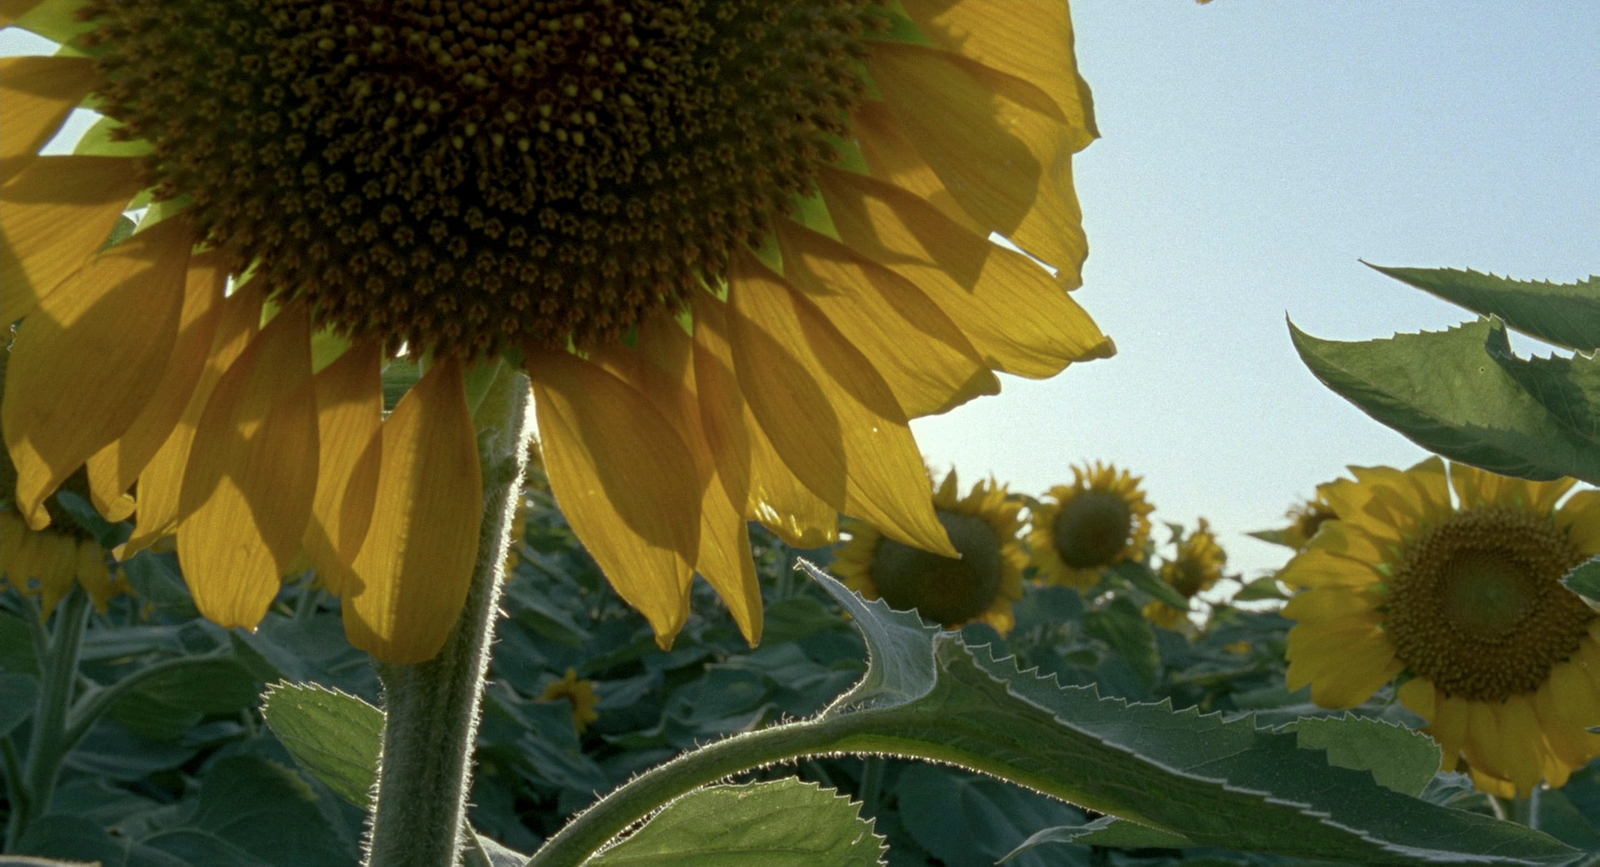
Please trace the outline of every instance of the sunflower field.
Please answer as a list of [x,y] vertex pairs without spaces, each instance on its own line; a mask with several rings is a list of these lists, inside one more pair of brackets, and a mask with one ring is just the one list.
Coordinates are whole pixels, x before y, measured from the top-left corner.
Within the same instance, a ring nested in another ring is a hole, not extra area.
[[[1253,536],[1283,547],[1281,569],[1239,575],[1206,517],[1163,514],[1118,455],[1092,456],[1044,491],[927,465],[909,425],[996,394],[1003,374],[1042,380],[1117,352],[1075,296],[1088,248],[1071,163],[1099,134],[1066,3],[1019,0],[556,2],[409,0],[2,0],[0,24],[43,38],[55,53],[0,57],[0,430],[0,808],[5,864],[128,867],[632,867],[690,865],[959,867],[1169,863],[1600,865],[1600,300],[1595,283],[1532,283],[1449,269],[1378,269],[1479,317],[1452,330],[1346,344],[1290,327],[1289,342],[1325,386],[1436,455],[1408,468],[1355,465]],[[1546,359],[1514,353],[1507,328],[1564,350]],[[68,118],[87,110],[94,121],[69,147],[52,144]]]

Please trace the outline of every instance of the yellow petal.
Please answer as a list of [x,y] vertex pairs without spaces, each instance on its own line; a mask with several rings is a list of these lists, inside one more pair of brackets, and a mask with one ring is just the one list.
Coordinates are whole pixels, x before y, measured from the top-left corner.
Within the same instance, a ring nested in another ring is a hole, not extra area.
[[351,643],[385,662],[410,664],[435,657],[458,618],[467,595],[478,550],[484,503],[476,435],[466,397],[462,362],[448,358],[437,362],[401,400],[383,426],[380,439],[381,459],[374,507],[368,532],[353,563],[354,581],[362,586],[344,600],[344,624]]
[[687,617],[689,587],[698,552],[701,525],[701,491],[693,457],[670,424],[641,393],[599,367],[562,351],[532,351],[525,362],[534,386],[538,424],[549,482],[564,515],[618,593],[649,620],[663,646],[669,645]]
[[[1430,734],[1440,743],[1443,758],[1441,770],[1452,771],[1458,767],[1466,746],[1467,734],[1470,723],[1470,714],[1467,701],[1460,697],[1438,695],[1436,701],[1436,716],[1431,719]],[[1431,682],[1423,681],[1431,687]]]
[[1304,591],[1293,597],[1281,612],[1282,616],[1302,622],[1322,622],[1341,619],[1354,615],[1370,615],[1373,611],[1375,600],[1358,591],[1343,587],[1323,587]]
[[1362,587],[1382,582],[1383,576],[1372,568],[1371,563],[1342,556],[1322,548],[1320,543],[1327,534],[1331,522],[1318,531],[1317,545],[1295,556],[1285,567],[1278,578],[1291,586],[1307,588],[1336,587]]
[[204,370],[222,312],[222,300],[228,274],[225,255],[216,249],[191,256],[177,335],[159,384],[129,428],[115,441],[88,459],[91,493],[98,509],[113,521],[125,520],[134,505],[126,493],[180,421]]
[[860,101],[851,113],[851,127],[857,136],[857,141],[872,176],[918,197],[963,228],[982,237],[988,238],[989,229],[978,223],[961,205],[915,148],[901,133],[887,107],[881,101],[867,99]]
[[638,350],[617,347],[595,355],[595,359],[650,400],[687,447],[695,464],[701,496],[698,559],[694,567],[716,590],[751,645],[760,641],[763,623],[761,593],[750,550],[748,530],[742,512],[743,496],[737,508],[723,483],[715,477],[718,468],[701,423],[693,363],[693,345],[687,332],[671,317],[660,316],[639,325]]
[[1075,150],[1086,146],[1097,135],[1088,85],[1079,74],[1075,60],[1073,30],[1067,3],[1011,2],[1007,0],[984,2],[950,0],[904,0],[903,7],[925,36],[936,45],[1037,86],[1048,94],[1074,130],[1081,131]]
[[1493,706],[1481,701],[1469,701],[1466,705],[1468,720],[1464,753],[1469,763],[1476,769],[1501,779],[1509,779],[1505,741],[1500,730],[1500,720]]
[[1562,506],[1556,517],[1557,525],[1566,528],[1571,540],[1581,552],[1592,555],[1600,552],[1600,491],[1587,490],[1574,493]]
[[874,41],[865,63],[903,135],[942,179],[945,186],[980,225],[1001,233],[1035,256],[1059,270],[1058,279],[1068,287],[1079,286],[1087,246],[1070,170],[1071,154],[1090,140],[1085,130],[1076,129],[1051,97],[1034,85],[946,51],[898,42]]
[[142,232],[95,260],[44,300],[22,325],[10,359],[3,409],[4,436],[18,473],[17,504],[35,530],[49,524],[43,501],[88,458],[121,435],[136,418],[159,385],[177,333],[183,301],[183,279],[192,240],[187,223],[179,217]]
[[1036,264],[969,231],[922,200],[889,184],[847,172],[825,169],[819,173],[819,184],[835,226],[845,244],[911,281],[959,326],[992,369],[1034,378],[1053,376],[1071,362],[1112,355],[1115,347],[1080,306]]
[[848,341],[875,363],[908,419],[943,412],[980,395],[999,393],[1000,385],[961,330],[916,285],[840,243],[785,219],[778,224],[785,276],[833,324]]
[[784,461],[814,493],[839,510],[865,520],[898,541],[947,556],[959,557],[934,513],[924,466],[902,411],[879,374],[797,291],[750,256],[742,254],[735,259],[729,278],[728,321],[736,375],[754,415]]
[[182,417],[139,475],[135,530],[129,540],[114,551],[117,557],[124,560],[171,532],[181,517],[180,502],[184,471],[188,463],[197,425],[216,384],[257,335],[262,311],[262,294],[248,283],[221,303],[223,310],[215,331],[202,373],[187,401]]
[[1526,797],[1542,777],[1544,739],[1536,712],[1525,695],[1512,695],[1493,708],[1498,721],[1503,760],[1504,776],[1514,783],[1520,795]]
[[6,133],[0,140],[0,185],[10,179],[36,156],[39,149],[54,136],[67,116],[92,87],[97,79],[93,59],[86,57],[0,57],[0,98],[3,102]]
[[732,503],[740,506],[744,519],[761,521],[790,545],[802,549],[830,545],[837,537],[837,513],[801,482],[779,456],[748,406],[734,371],[724,304],[704,294],[694,300],[694,363],[703,434],[717,467],[717,476]]
[[98,544],[91,540],[83,540],[77,543],[77,555],[74,567],[74,573],[78,584],[88,593],[96,609],[103,614],[107,609],[109,599],[118,593],[118,588],[113,582],[105,560],[105,553]]
[[355,589],[350,565],[359,551],[371,521],[379,479],[381,448],[371,445],[381,435],[383,400],[381,369],[381,345],[374,340],[357,343],[315,376],[319,439],[319,464],[317,488],[304,542],[308,557],[328,590],[340,596]]
[[90,259],[109,237],[126,205],[140,188],[136,160],[123,157],[67,156],[36,158],[0,189],[0,287],[0,328],[30,313],[39,300]]
[[19,18],[40,4],[43,0],[0,0],[0,27],[9,26]]
[[220,625],[253,628],[263,617],[301,545],[314,496],[318,456],[316,414],[310,358],[308,313],[301,304],[281,310],[219,380],[199,419],[181,488],[177,534],[178,556],[200,612]]
[[71,537],[50,533],[36,533],[35,562],[34,576],[38,579],[43,617],[48,618],[60,601],[71,591],[76,580],[77,554],[78,548],[77,541]]
[[1403,705],[1430,722],[1435,718],[1437,696],[1437,692],[1431,682],[1425,679],[1413,677],[1400,686],[1395,693]]

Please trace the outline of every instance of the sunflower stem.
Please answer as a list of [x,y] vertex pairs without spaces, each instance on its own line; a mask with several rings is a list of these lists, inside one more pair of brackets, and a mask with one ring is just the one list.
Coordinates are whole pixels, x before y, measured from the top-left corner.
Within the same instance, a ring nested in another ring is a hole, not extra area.
[[369,817],[366,863],[369,867],[451,867],[458,864],[469,829],[465,820],[471,785],[471,762],[504,573],[504,561],[525,468],[527,448],[532,435],[531,391],[527,376],[503,364],[475,413],[484,496],[478,555],[464,608],[438,656],[424,663],[412,665],[377,663],[386,714],[376,792]]
[[76,690],[82,640],[90,604],[89,595],[74,583],[55,616],[55,627],[44,654],[39,658],[41,680],[31,726],[28,750],[24,758],[17,790],[11,793],[12,808],[6,834],[6,851],[12,851],[30,824],[47,811],[68,745],[63,743],[68,712]]

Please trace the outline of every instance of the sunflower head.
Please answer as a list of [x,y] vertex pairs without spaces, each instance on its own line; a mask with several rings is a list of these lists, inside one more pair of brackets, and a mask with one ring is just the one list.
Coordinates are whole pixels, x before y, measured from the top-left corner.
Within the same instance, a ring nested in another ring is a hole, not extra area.
[[1005,487],[990,480],[977,482],[966,496],[960,496],[955,470],[946,475],[933,496],[936,514],[961,558],[953,558],[918,549],[886,537],[868,523],[853,520],[846,524],[852,538],[838,550],[831,568],[852,588],[870,600],[879,598],[899,610],[913,609],[947,629],[975,621],[984,622],[1006,635],[1015,623],[1011,605],[1022,596],[1022,571],[1027,562],[1018,540],[1020,503],[1009,498]]
[[1285,515],[1289,523],[1280,528],[1250,532],[1252,537],[1302,551],[1325,522],[1336,517],[1331,507],[1327,502],[1323,493],[1319,491],[1314,497],[1291,507]]
[[578,679],[575,669],[569,667],[563,677],[548,684],[541,694],[541,699],[548,701],[563,700],[570,703],[572,717],[576,730],[580,735],[585,732],[589,724],[599,720],[599,715],[596,709],[599,700],[592,682],[586,679]]
[[1048,500],[1033,508],[1029,538],[1033,561],[1043,582],[1084,588],[1094,585],[1104,568],[1142,555],[1149,536],[1151,507],[1140,486],[1141,478],[1097,460],[1093,466],[1074,466],[1074,483],[1053,487],[1047,494]]
[[1582,491],[1561,502],[1574,480],[1529,482],[1431,458],[1408,470],[1352,467],[1355,478],[1322,486],[1334,516],[1278,576],[1300,589],[1283,613],[1298,622],[1289,634],[1289,688],[1311,685],[1313,698],[1324,706],[1347,707],[1363,702],[1381,685],[1399,676],[1399,700],[1429,721],[1429,731],[1442,745],[1446,770],[1464,762],[1479,787],[1499,795],[1527,794],[1541,779],[1558,786],[1600,752],[1600,737],[1584,731],[1600,723],[1600,618],[1559,582],[1565,573],[1600,551],[1600,492]]
[[[1226,561],[1226,553],[1220,546],[1206,519],[1200,518],[1195,529],[1186,536],[1179,537],[1175,534],[1173,541],[1177,548],[1176,556],[1163,562],[1158,571],[1158,576],[1186,599],[1191,599],[1212,586],[1222,577]],[[1152,622],[1167,628],[1175,628],[1188,613],[1159,601],[1152,601],[1146,605],[1145,614]]]

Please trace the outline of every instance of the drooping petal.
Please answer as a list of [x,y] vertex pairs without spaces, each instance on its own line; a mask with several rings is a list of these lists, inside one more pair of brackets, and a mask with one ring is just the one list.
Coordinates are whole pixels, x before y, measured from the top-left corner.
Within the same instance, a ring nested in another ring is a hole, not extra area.
[[87,57],[58,56],[54,57],[0,57],[0,98],[3,102],[6,133],[0,140],[0,185],[9,180],[35,158],[39,149],[52,138],[75,106],[92,88],[96,80],[94,61]]
[[219,380],[199,418],[181,488],[177,540],[178,556],[201,614],[221,625],[252,628],[261,620],[300,549],[315,492],[318,444],[309,344],[309,316],[303,305],[295,304],[279,312]]
[[73,156],[36,158],[0,189],[0,287],[0,328],[30,313],[39,300],[95,255],[111,233],[124,208],[140,188],[135,159],[121,157]]
[[189,262],[184,298],[176,337],[160,382],[132,423],[118,439],[89,458],[88,465],[91,493],[97,508],[111,520],[124,520],[135,506],[127,492],[181,420],[205,367],[221,316],[228,271],[226,256],[216,249],[193,255]]
[[534,386],[538,423],[550,485],[564,515],[618,593],[649,620],[661,644],[668,646],[687,617],[689,587],[698,554],[701,524],[701,493],[693,456],[666,419],[639,392],[597,366],[562,351],[531,351],[525,362]]
[[920,199],[889,184],[844,171],[822,169],[818,182],[842,242],[914,283],[957,324],[993,369],[1034,378],[1053,376],[1070,362],[1110,356],[1115,348],[1087,314],[1049,275],[1022,255],[1000,247],[960,226]]
[[382,450],[372,444],[381,436],[383,401],[381,370],[381,345],[376,341],[358,342],[315,376],[319,439],[317,489],[304,541],[305,550],[327,589],[340,596],[355,589],[351,567],[368,530],[376,498]]
[[128,541],[114,551],[115,555],[124,560],[173,531],[181,517],[180,502],[184,474],[199,421],[219,380],[257,335],[262,311],[262,292],[249,283],[222,302],[222,310],[201,375],[188,398],[182,417],[140,474],[138,484],[138,505],[135,529]]
[[990,231],[965,210],[915,148],[901,133],[886,105],[878,100],[863,100],[851,111],[851,125],[872,176],[920,198],[966,230],[986,238]]
[[858,349],[873,361],[908,419],[943,412],[980,395],[998,393],[1001,385],[957,325],[914,284],[840,243],[790,221],[779,221],[777,232],[783,255],[785,277]]
[[979,224],[1000,233],[1058,270],[1058,279],[1069,288],[1079,286],[1087,245],[1070,170],[1071,155],[1091,140],[1046,93],[1030,83],[943,50],[895,42],[874,42],[865,62],[900,130]]
[[705,294],[694,301],[694,362],[703,433],[717,466],[717,476],[732,503],[742,505],[743,518],[763,522],[790,545],[799,548],[814,548],[833,543],[837,536],[837,513],[801,482],[776,451],[752,413],[735,375],[724,304]]
[[351,643],[387,663],[418,663],[436,656],[457,620],[466,598],[479,547],[483,510],[483,487],[475,431],[466,398],[462,362],[453,358],[438,361],[401,400],[382,427],[379,475],[370,526],[353,563],[355,589],[343,600],[344,624]]
[[3,409],[4,436],[18,473],[17,506],[36,530],[49,524],[43,501],[92,455],[123,434],[158,387],[178,330],[183,299],[184,275],[192,242],[188,222],[177,217],[134,236],[85,267],[58,291],[45,298],[21,327],[9,365]]
[[735,370],[742,390],[757,420],[785,462],[812,491],[835,508],[873,524],[893,539],[947,556],[959,556],[936,517],[927,489],[927,474],[904,416],[885,382],[872,366],[804,297],[747,253],[737,257],[730,273],[728,315]]

